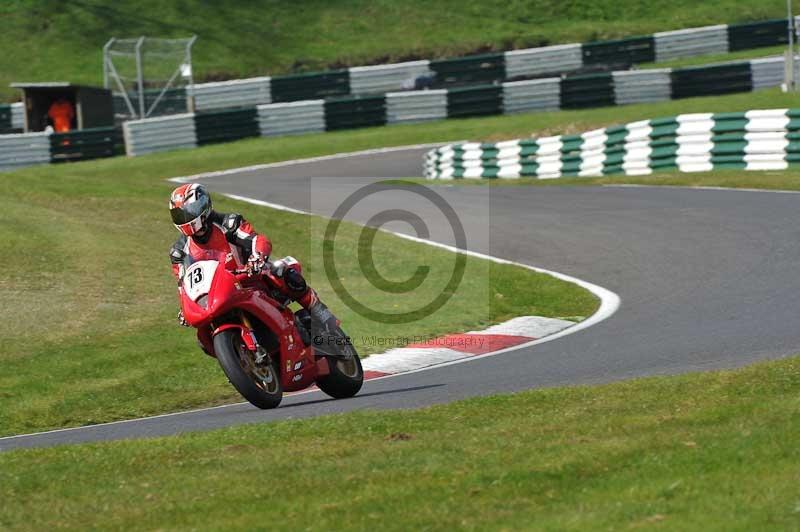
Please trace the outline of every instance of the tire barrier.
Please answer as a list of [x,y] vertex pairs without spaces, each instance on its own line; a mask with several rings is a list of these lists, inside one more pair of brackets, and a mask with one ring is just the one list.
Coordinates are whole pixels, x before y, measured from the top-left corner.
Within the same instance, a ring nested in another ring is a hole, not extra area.
[[22,103],[14,103],[12,104],[0,104],[0,135],[22,133],[24,128],[24,109]]
[[[128,155],[235,140],[248,137],[297,134],[451,118],[461,118],[525,112],[576,109],[658,101],[680,98],[739,92],[779,85],[783,82],[784,61],[780,57],[763,60],[671,70],[667,69],[627,71],[542,79],[499,84],[459,87],[451,89],[408,91],[377,96],[340,97],[317,100],[260,105],[255,108],[217,111],[183,115],[174,122],[165,117],[154,119],[152,131],[153,138],[145,141],[148,120],[131,122],[133,145],[127,148]],[[168,134],[171,124],[176,126],[176,136]],[[194,129],[186,126],[193,119]]]
[[[594,69],[619,70],[638,64],[711,54],[723,54],[734,51],[787,43],[787,19],[778,19],[735,25],[720,25],[678,30],[616,40],[558,45],[439,60],[423,60],[392,64],[353,67],[341,70],[196,84],[192,91],[195,111],[273,103],[319,99],[352,95],[375,95],[412,88],[415,79],[435,75],[435,88],[447,88],[472,84],[497,83],[535,77],[556,76]],[[187,107],[181,107],[180,95],[175,95],[169,104],[159,105],[158,115],[168,108],[183,113]]]
[[0,170],[13,170],[22,167],[50,162],[50,146],[49,135],[45,133],[31,133],[27,134],[20,134],[0,135]]
[[6,104],[0,104],[0,134],[5,134],[14,133],[12,122],[12,109],[10,105]]
[[0,170],[6,171],[39,164],[86,160],[120,155],[124,153],[124,144],[120,128],[109,127],[88,129],[64,133],[50,134],[42,132],[38,133],[0,135]]
[[324,100],[309,100],[307,101],[261,105],[257,107],[259,125],[261,136],[270,136],[289,135],[320,132],[325,131],[325,113]]
[[778,86],[784,81],[784,62],[782,56],[741,62],[680,69],[643,70],[581,75],[436,90],[408,91],[375,96],[356,96],[267,104],[251,107],[225,109],[131,121],[124,123],[126,154],[135,155],[255,137],[297,134],[443,119],[595,107],[659,101],[669,99],[732,93]]
[[747,170],[783,170],[800,159],[800,109],[773,109],[721,114],[685,114],[672,117],[641,121],[587,132],[582,134],[516,140],[494,143],[468,143],[448,145],[432,150],[426,154],[424,165],[425,178],[432,179],[489,178],[517,178],[526,177],[544,179],[575,176],[644,175],[663,170],[677,170],[683,172],[698,172],[724,168]]
[[136,156],[154,152],[196,147],[198,143],[195,125],[195,114],[185,114],[124,122],[123,129],[127,156]]
[[271,85],[269,76],[248,79],[211,83],[197,84],[189,89],[189,95],[193,98],[194,110],[199,111],[214,110],[222,108],[239,107],[253,107],[259,104],[271,103]]
[[429,121],[447,118],[447,90],[428,90],[426,91],[418,91],[387,93],[386,99],[387,124]]

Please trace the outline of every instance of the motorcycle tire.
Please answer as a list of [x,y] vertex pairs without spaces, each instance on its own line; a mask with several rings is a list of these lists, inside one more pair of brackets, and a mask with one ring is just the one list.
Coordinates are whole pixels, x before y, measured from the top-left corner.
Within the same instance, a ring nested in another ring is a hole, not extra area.
[[[323,392],[332,397],[338,399],[353,397],[359,392],[363,384],[364,375],[360,359],[354,347],[350,343],[336,348],[344,352],[345,349],[350,350],[351,357],[345,360],[339,359],[332,357],[328,357],[328,363],[330,370],[329,374],[318,379],[316,384]],[[345,333],[340,329],[335,333],[342,338],[346,337]]]
[[271,409],[276,407],[281,403],[283,391],[280,380],[279,370],[272,364],[266,368],[266,380],[255,373],[254,354],[248,350],[242,341],[238,330],[230,329],[221,332],[214,337],[214,347],[219,363],[232,386],[249,402],[260,409]]

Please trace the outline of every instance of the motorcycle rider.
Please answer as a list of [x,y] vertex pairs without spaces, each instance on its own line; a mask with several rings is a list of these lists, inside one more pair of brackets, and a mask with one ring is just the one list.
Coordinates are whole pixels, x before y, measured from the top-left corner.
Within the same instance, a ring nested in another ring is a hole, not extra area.
[[[180,283],[183,261],[188,255],[194,257],[206,250],[229,252],[240,268],[246,267],[256,275],[266,267],[276,276],[284,281],[285,287],[278,287],[286,296],[299,303],[319,323],[331,331],[337,326],[335,318],[302,276],[300,263],[290,257],[270,263],[269,258],[273,246],[266,236],[256,233],[251,224],[237,213],[224,214],[213,210],[211,198],[206,188],[201,184],[190,184],[178,186],[172,193],[169,204],[172,221],[181,234],[170,250],[173,273]],[[185,325],[182,312],[179,312],[179,323]]]

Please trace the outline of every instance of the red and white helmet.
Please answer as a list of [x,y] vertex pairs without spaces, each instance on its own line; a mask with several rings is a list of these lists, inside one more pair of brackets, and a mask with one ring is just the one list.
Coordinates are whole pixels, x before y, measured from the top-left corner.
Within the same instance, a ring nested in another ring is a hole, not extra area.
[[206,228],[206,223],[212,209],[212,203],[209,193],[202,184],[185,184],[177,188],[172,192],[170,200],[170,213],[174,224],[178,230],[187,236],[192,236]]

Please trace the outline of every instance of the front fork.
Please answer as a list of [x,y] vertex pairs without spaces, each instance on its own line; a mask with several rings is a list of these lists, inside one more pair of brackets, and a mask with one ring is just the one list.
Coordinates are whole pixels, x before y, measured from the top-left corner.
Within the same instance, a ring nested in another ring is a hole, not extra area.
[[255,358],[255,362],[258,366],[263,363],[265,359],[269,361],[269,353],[259,344],[255,335],[253,326],[247,315],[242,311],[240,311],[240,317],[245,328],[242,332],[242,338],[245,344],[250,351],[256,354]]

